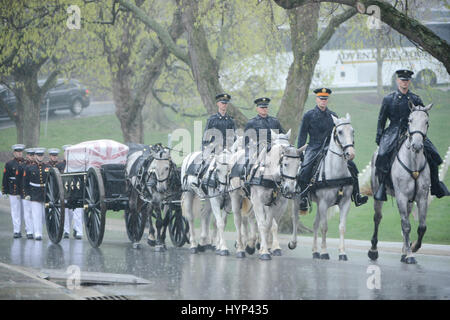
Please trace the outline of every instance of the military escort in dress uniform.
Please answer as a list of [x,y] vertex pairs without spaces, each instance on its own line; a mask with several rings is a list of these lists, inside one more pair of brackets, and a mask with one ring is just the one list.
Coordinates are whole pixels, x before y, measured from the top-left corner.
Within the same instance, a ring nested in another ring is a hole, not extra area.
[[218,108],[218,112],[208,118],[206,126],[204,132],[202,142],[202,151],[208,145],[213,142],[214,142],[220,131],[222,139],[222,144],[218,143],[218,150],[216,146],[216,152],[220,152],[233,144],[235,140],[235,132],[236,128],[235,123],[233,119],[227,112],[227,108],[229,103],[231,99],[231,96],[225,93],[215,96],[216,104]]
[[20,178],[22,182],[21,185],[21,194],[23,207],[25,226],[27,239],[34,239],[34,231],[32,211],[31,204],[30,200],[26,199],[24,179],[24,173],[28,167],[35,163],[35,152],[34,148],[28,148],[24,151],[27,152],[25,162],[20,173]]
[[19,174],[21,167],[24,162],[22,155],[22,153],[25,147],[23,144],[16,144],[12,146],[13,154],[14,158],[6,163],[4,169],[3,173],[2,188],[2,193],[5,197],[9,197],[10,203],[11,213],[13,228],[13,238],[20,238],[21,236],[22,213],[21,192],[21,180]]
[[[420,97],[409,90],[410,81],[414,72],[402,69],[396,71],[398,89],[386,96],[383,100],[378,119],[376,138],[376,144],[379,145],[378,155],[375,164],[380,185],[374,196],[376,200],[383,201],[387,201],[386,192],[386,183],[390,172],[392,155],[395,151],[400,137],[404,136],[407,130],[409,116],[411,112],[409,102],[411,102],[415,105],[424,105]],[[444,183],[439,181],[438,167],[443,161],[435,147],[427,137],[424,138],[424,152],[430,168],[431,186],[431,195],[435,195],[439,198],[450,195],[448,190]],[[387,119],[390,120],[389,126],[385,128]]]
[[[268,109],[271,98],[263,97],[257,99],[254,101],[258,115],[248,121],[244,130],[245,141],[244,139],[245,147],[245,167],[248,173],[252,163],[249,161],[257,158],[252,156],[257,155],[264,146],[270,149],[271,139],[271,129],[283,134],[287,133],[282,127],[278,119],[269,115],[268,114]],[[254,148],[250,146],[250,139],[255,142]]]
[[[327,108],[329,95],[333,92],[327,88],[319,88],[314,90],[316,97],[316,107],[305,113],[299,128],[297,147],[302,147],[306,142],[308,134],[309,140],[302,163],[298,179],[301,190],[305,190],[313,177],[315,170],[320,159],[321,150],[328,147],[330,135],[335,125],[333,121],[332,116],[338,117],[336,113]],[[350,172],[353,178],[353,193],[352,197],[357,207],[367,202],[368,196],[362,196],[359,191],[358,174],[358,170],[353,161],[349,160],[347,163]],[[301,212],[308,210],[308,196],[306,191],[301,198],[300,207]]]
[[34,234],[34,240],[42,240],[42,233],[44,212],[45,192],[45,184],[49,168],[47,164],[43,162],[44,152],[45,154],[45,148],[35,148],[35,163],[30,166],[28,166],[24,172],[24,179],[25,199],[30,200],[31,204],[33,220]]

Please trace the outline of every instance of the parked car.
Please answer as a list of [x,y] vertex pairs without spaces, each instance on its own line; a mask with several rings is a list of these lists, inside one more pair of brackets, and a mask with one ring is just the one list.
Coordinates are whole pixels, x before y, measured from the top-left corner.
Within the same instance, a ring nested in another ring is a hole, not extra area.
[[[89,90],[77,80],[73,79],[68,80],[66,79],[58,79],[55,86],[49,90],[43,100],[41,107],[41,114],[45,114],[47,109],[47,98],[49,103],[49,113],[51,114],[58,110],[69,109],[73,115],[79,115],[84,108],[88,107],[90,103]],[[14,113],[17,100],[13,92],[4,86],[0,86],[0,98]],[[0,107],[0,118],[8,118],[8,114],[7,111]],[[45,80],[39,80],[38,83],[41,87],[45,82]]]

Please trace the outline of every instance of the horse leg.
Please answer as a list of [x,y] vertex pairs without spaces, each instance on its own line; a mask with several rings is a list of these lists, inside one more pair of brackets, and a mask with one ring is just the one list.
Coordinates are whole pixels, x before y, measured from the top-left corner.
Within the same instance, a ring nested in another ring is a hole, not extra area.
[[187,219],[189,226],[189,234],[190,240],[189,238],[190,246],[190,252],[194,254],[198,252],[197,243],[195,239],[194,215],[193,210],[194,194],[191,192],[184,192],[182,196],[182,209],[183,215]]
[[329,260],[330,258],[328,252],[327,254],[326,235],[328,229],[327,218],[327,211],[328,207],[324,200],[320,200],[318,204],[318,212],[320,215],[321,228],[322,238],[321,251],[320,255],[320,259]]
[[377,260],[378,256],[377,244],[378,242],[378,230],[380,222],[382,218],[382,211],[383,201],[374,200],[374,219],[373,217],[374,225],[374,232],[371,241],[372,246],[368,252],[368,256],[372,261]]
[[261,241],[259,254],[260,254],[259,258],[262,260],[270,260],[271,258],[268,250],[267,243],[267,239],[270,228],[269,223],[271,223],[271,216],[269,220],[265,211],[264,204],[257,198],[255,199],[256,190],[252,194],[252,201],[259,232],[260,233]]
[[168,226],[170,218],[170,214],[168,206],[164,206],[163,209],[162,213],[162,217],[161,222],[162,222],[161,231],[161,245],[163,250],[161,251],[166,251],[167,249],[165,243],[167,226]]
[[288,244],[288,248],[292,250],[296,248],[297,244],[297,233],[298,223],[299,201],[295,198],[293,199],[292,212],[292,222],[293,226],[292,233],[292,239]]
[[257,231],[258,227],[257,228],[257,223],[254,211],[252,210],[247,218],[248,224],[250,228],[250,233],[248,237],[245,250],[248,254],[252,255],[255,251],[257,235]]
[[149,234],[147,239],[147,243],[151,246],[153,247],[156,246],[155,229],[153,225],[153,208],[150,207],[148,211],[149,230]]
[[282,255],[282,251],[278,240],[278,226],[277,219],[273,219],[272,226],[272,246],[271,244],[272,254],[274,256],[280,256]]
[[211,205],[212,210],[215,217],[218,233],[218,244],[217,248],[219,251],[217,253],[222,256],[226,256],[229,255],[229,251],[226,245],[224,238],[224,233],[226,218],[226,212],[220,208],[220,207],[222,200],[218,197],[210,199]]
[[234,215],[234,222],[236,229],[237,236],[236,245],[236,257],[239,258],[244,258],[245,256],[245,252],[243,244],[242,233],[242,224],[243,220],[241,214],[241,198],[237,192],[238,191],[234,191],[230,193],[230,194],[232,210]]
[[415,264],[416,262],[411,250],[410,241],[410,237],[411,225],[409,219],[409,214],[411,210],[412,203],[408,203],[408,199],[404,195],[396,193],[398,209],[399,209],[401,219],[401,223],[403,238],[403,244],[401,261],[410,264]]
[[350,197],[347,197],[344,202],[341,201],[339,205],[340,212],[340,216],[339,231],[340,235],[339,256],[339,260],[342,261],[347,261],[348,259],[345,250],[344,237],[346,229],[346,220],[348,212],[349,211],[351,202]]
[[163,226],[162,216],[161,215],[161,211],[159,207],[156,212],[156,221],[155,223],[157,231],[157,238],[156,242],[157,244],[155,248],[155,251],[159,252],[163,252],[164,250],[161,233],[161,230]]
[[318,252],[317,239],[318,235],[318,231],[320,224],[320,219],[319,208],[317,208],[316,214],[313,226],[314,231],[313,242],[312,253],[313,251],[313,258],[316,259],[320,259],[320,253]]
[[418,235],[418,239],[411,245],[412,252],[416,252],[420,249],[422,242],[422,240],[427,228],[426,225],[426,219],[428,203],[428,196],[424,197],[426,198],[422,198],[418,200],[417,201],[418,212],[419,220],[419,226],[417,230]]
[[203,252],[207,249],[211,248],[211,240],[209,237],[209,230],[211,218],[211,204],[209,200],[208,199],[205,203],[205,204],[201,210],[201,231],[200,242],[198,246],[198,250],[202,252]]

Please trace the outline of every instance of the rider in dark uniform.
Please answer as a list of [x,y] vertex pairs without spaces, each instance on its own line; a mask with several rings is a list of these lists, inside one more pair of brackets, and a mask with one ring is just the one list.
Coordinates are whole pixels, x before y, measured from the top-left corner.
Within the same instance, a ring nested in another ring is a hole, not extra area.
[[[245,127],[244,134],[245,140],[245,167],[247,168],[247,172],[251,165],[250,160],[251,153],[258,151],[259,155],[260,148],[266,146],[270,150],[271,138],[271,129],[279,132],[285,134],[285,131],[282,127],[278,119],[268,115],[268,107],[271,99],[262,97],[264,98],[259,98],[254,101],[257,109],[258,115],[248,121]],[[254,149],[250,147],[250,139],[253,139],[256,144]]]
[[[376,142],[379,146],[378,155],[375,164],[380,185],[374,196],[376,200],[387,201],[385,183],[390,171],[391,158],[396,147],[399,137],[407,131],[409,114],[410,114],[409,102],[411,101],[414,105],[423,105],[421,98],[409,90],[410,78],[414,74],[411,70],[396,70],[398,89],[385,97],[384,97],[378,119]],[[424,152],[430,168],[431,184],[431,195],[435,195],[439,198],[450,195],[450,194],[444,183],[439,181],[438,166],[443,162],[435,147],[428,138],[424,138]],[[387,119],[391,120],[389,126],[385,129]]]
[[[329,144],[329,138],[334,127],[332,116],[338,117],[337,114],[327,108],[328,98],[332,91],[327,88],[320,88],[314,90],[317,105],[314,109],[310,110],[304,114],[299,130],[297,146],[299,148],[306,144],[307,136],[310,137],[300,171],[298,179],[301,190],[305,190],[311,179],[314,173],[313,170],[319,160],[319,153],[322,148],[326,148]],[[368,197],[361,195],[359,191],[358,174],[358,170],[354,162],[350,160],[348,162],[348,168],[353,178],[353,193],[352,197],[357,207],[367,202]],[[300,210],[305,212],[308,208],[307,192],[302,197],[300,204]]]
[[211,143],[215,141],[216,137],[220,137],[220,134],[222,139],[221,143],[216,146],[217,153],[227,148],[231,147],[235,140],[235,132],[236,128],[235,123],[232,117],[227,114],[227,106],[231,99],[231,96],[225,93],[215,96],[216,104],[218,108],[218,112],[210,116],[207,122],[203,136],[202,145],[202,150]]

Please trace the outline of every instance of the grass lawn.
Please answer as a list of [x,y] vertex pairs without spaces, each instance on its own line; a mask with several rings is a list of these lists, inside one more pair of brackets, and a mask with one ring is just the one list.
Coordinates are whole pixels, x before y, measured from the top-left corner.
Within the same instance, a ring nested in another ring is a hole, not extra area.
[[[330,100],[329,107],[343,118],[347,112],[351,115],[353,126],[355,130],[356,163],[360,171],[368,164],[375,149],[375,135],[380,104],[380,99],[374,93],[360,93],[356,92],[349,94],[333,94]],[[40,141],[40,146],[61,148],[63,144],[75,144],[86,140],[109,139],[123,142],[120,125],[115,115],[87,118],[56,120],[48,122],[48,134],[45,138],[42,130]],[[450,97],[450,91],[444,92],[438,89],[426,90],[413,90],[422,97],[425,104],[433,102],[434,106],[430,113],[430,125],[428,136],[437,148],[443,158],[450,144],[450,109],[449,105]],[[435,199],[431,204],[428,211],[427,226],[427,232],[424,239],[425,243],[431,243],[450,244],[450,196],[443,199]],[[348,216],[346,238],[357,239],[370,239],[373,231],[373,201],[371,197],[367,205],[356,208],[353,204]],[[383,218],[380,225],[379,236],[380,241],[401,241],[400,219],[396,205],[390,198],[383,208]],[[0,129],[0,151],[9,151],[12,144],[16,143],[16,128]],[[145,135],[145,143],[150,144],[158,142],[166,144],[169,131],[154,131],[146,130]],[[328,237],[338,237],[339,216],[337,214],[328,221]],[[301,218],[302,222],[312,229],[315,211]],[[123,219],[123,212],[117,212],[109,211],[107,217]],[[232,215],[228,215],[227,231],[235,230]],[[314,107],[314,96],[310,94],[306,106],[305,111]],[[412,236],[415,240],[418,224],[412,217]],[[191,134],[191,144],[193,141],[193,124],[185,127]],[[270,115],[275,115],[278,107],[274,104],[270,111]],[[450,172],[445,179],[446,185],[450,187]],[[174,141],[173,147],[177,145],[179,141]],[[0,163],[1,170],[5,163]],[[292,128],[295,132],[299,128]]]

